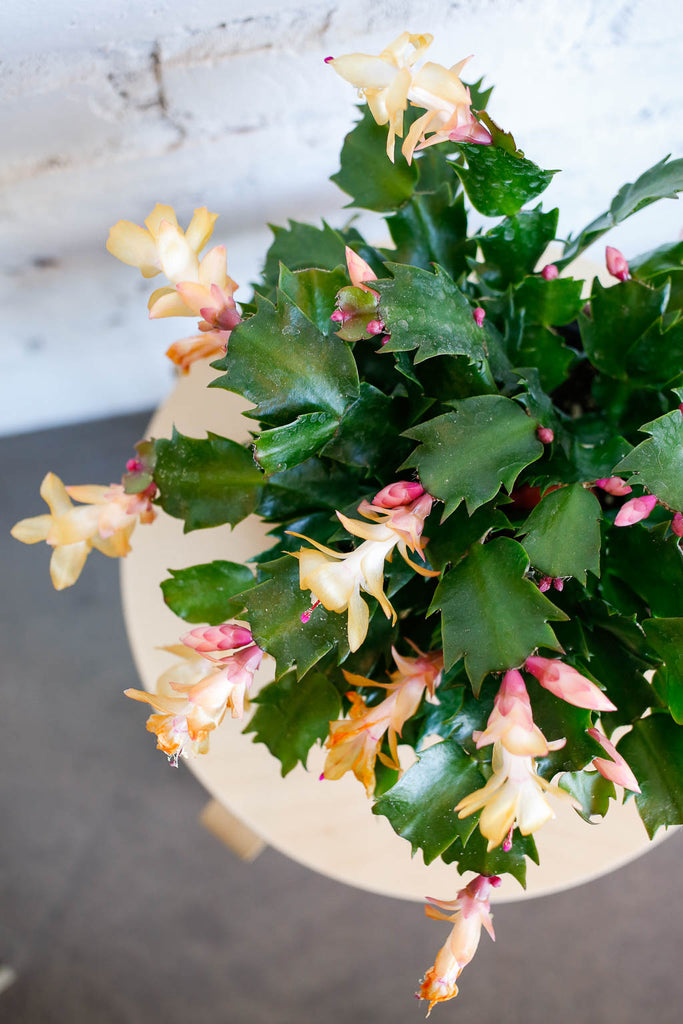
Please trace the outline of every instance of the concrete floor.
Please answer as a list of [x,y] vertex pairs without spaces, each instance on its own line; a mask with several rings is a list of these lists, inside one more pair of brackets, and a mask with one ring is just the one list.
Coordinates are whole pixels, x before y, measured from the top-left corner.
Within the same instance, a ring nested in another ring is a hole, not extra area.
[[[393,1024],[422,1020],[424,1011],[411,996],[446,934],[446,926],[425,920],[419,905],[372,896],[319,877],[269,849],[252,865],[244,865],[196,822],[206,796],[188,771],[170,769],[121,691],[136,682],[121,619],[116,564],[93,553],[77,587],[57,595],[49,585],[47,549],[20,545],[7,535],[15,520],[43,511],[37,490],[45,470],[52,469],[70,483],[115,481],[148,417],[140,415],[4,439],[0,443],[2,585],[2,774],[0,780],[0,961],[14,969],[18,978],[0,994],[0,1020],[8,1024],[208,1024],[216,1022],[294,1024],[316,1020]],[[683,835],[676,835],[645,857],[612,875],[561,895],[497,908],[495,947],[484,934],[479,953],[463,975],[459,999],[434,1011],[435,1019],[523,1024],[679,1023],[683,1008],[681,862]]]

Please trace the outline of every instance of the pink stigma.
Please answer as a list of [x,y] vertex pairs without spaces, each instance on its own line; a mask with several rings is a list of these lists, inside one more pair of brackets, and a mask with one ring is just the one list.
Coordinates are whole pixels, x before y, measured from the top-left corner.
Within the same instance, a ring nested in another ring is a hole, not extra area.
[[544,280],[549,281],[554,279],[558,277],[559,273],[557,266],[553,264],[549,264],[544,267],[541,272],[541,275]]
[[330,56],[329,56],[325,58],[324,59],[324,63],[328,64],[334,60],[334,57]]
[[481,307],[477,307],[473,312],[473,318],[478,327],[482,327],[486,315],[485,310]]
[[307,610],[301,614],[300,618],[302,623],[306,624],[310,620],[312,612],[311,610]]
[[502,850],[507,853],[512,849],[512,840],[514,825],[510,827],[509,832],[507,836],[504,840],[502,844]]
[[321,773],[319,777],[319,781],[321,781],[325,780],[325,776],[324,772],[322,773]]

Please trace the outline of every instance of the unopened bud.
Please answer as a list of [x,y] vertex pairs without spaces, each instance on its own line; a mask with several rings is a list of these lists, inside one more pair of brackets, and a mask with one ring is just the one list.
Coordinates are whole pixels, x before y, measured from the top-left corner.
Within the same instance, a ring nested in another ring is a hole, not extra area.
[[632,492],[632,488],[621,477],[612,477],[608,478],[600,478],[595,481],[595,485],[610,494],[618,496],[622,496]]
[[372,335],[376,335],[384,333],[385,327],[384,323],[380,320],[371,320],[366,326],[366,330],[368,334]]
[[378,492],[372,500],[373,505],[385,508],[394,508],[411,503],[423,495],[425,491],[421,484],[415,481],[399,481],[387,486]]
[[537,430],[537,435],[539,439],[542,443],[547,444],[551,443],[554,439],[554,433],[551,428],[543,427],[539,427]]
[[553,264],[548,264],[542,269],[541,274],[542,278],[547,281],[555,279],[559,276],[559,271],[557,266]]
[[675,535],[679,537],[683,537],[683,514],[680,512],[676,512],[672,521],[671,526],[672,531]]
[[561,578],[553,578],[552,584],[555,590],[562,593],[564,586],[564,580]]
[[654,495],[644,495],[643,497],[632,499],[624,504],[615,518],[615,526],[619,527],[632,525],[647,518],[650,515],[657,503],[657,497]]
[[545,576],[541,578],[538,584],[539,590],[543,593],[548,591],[551,587],[553,582],[553,578],[549,576]]
[[613,276],[622,281],[627,281],[630,277],[629,266],[627,261],[621,252],[617,249],[608,245],[606,248],[606,264],[608,272]]
[[486,315],[485,310],[481,307],[476,307],[473,312],[473,318],[478,327],[482,327]]

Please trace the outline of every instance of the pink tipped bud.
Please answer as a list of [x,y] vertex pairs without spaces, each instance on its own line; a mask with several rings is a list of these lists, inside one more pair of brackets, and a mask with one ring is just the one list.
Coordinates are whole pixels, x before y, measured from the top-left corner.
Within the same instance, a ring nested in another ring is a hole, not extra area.
[[553,578],[549,576],[545,576],[541,578],[538,584],[539,590],[543,593],[547,592],[551,587],[553,583]]
[[383,336],[383,338],[381,344],[383,346],[387,344],[390,340],[391,339],[391,335],[392,334],[388,333]]
[[591,728],[587,730],[588,735],[599,743],[609,756],[609,759],[597,757],[593,759],[593,765],[603,777],[627,789],[640,793],[641,789],[633,772],[624,758],[602,732],[596,728]]
[[626,281],[630,278],[629,265],[621,252],[617,249],[608,245],[606,248],[606,264],[608,272],[613,276],[622,281]]
[[376,280],[377,276],[365,260],[347,245],[345,251],[348,271],[352,286],[357,287],[376,296],[378,293],[366,286],[364,282]]
[[503,852],[507,853],[511,851],[512,847],[512,829],[502,843],[502,848]]
[[373,505],[385,508],[395,508],[404,505],[408,505],[423,495],[425,491],[421,484],[415,481],[399,481],[387,486],[378,492],[372,500]]
[[490,145],[492,142],[492,137],[488,130],[473,117],[471,116],[466,122],[452,130],[449,134],[449,140],[456,142],[469,142],[484,145]]
[[477,307],[473,312],[473,318],[478,327],[482,327],[486,315],[485,310],[481,307]]
[[385,327],[384,323],[380,320],[371,320],[366,326],[366,330],[368,334],[373,335],[378,335],[384,333]]
[[615,519],[615,526],[621,527],[632,525],[647,518],[650,515],[657,503],[657,499],[655,495],[645,495],[640,498],[634,498],[625,503],[619,511]]
[[632,488],[621,477],[612,477],[608,478],[601,478],[595,481],[595,485],[610,494],[618,496],[623,496],[632,492]]
[[541,686],[561,699],[575,706],[598,711],[613,711],[617,708],[596,685],[573,668],[558,659],[550,659],[538,656],[531,656],[526,660],[525,667],[528,672],[536,677]]
[[126,471],[130,473],[139,473],[144,471],[144,466],[140,459],[136,458],[130,458],[126,463]]
[[548,264],[541,270],[541,275],[544,280],[548,281],[556,279],[559,275],[559,271],[557,266],[553,264]]
[[334,57],[331,56],[327,56],[329,57],[324,58],[324,63],[328,64],[329,63],[334,61]]
[[552,583],[555,590],[562,593],[564,586],[564,580],[561,578],[553,578]]
[[672,521],[671,525],[671,529],[674,534],[679,537],[683,537],[683,514],[680,512],[676,512]]
[[330,320],[336,323],[344,323],[349,317],[349,315],[341,310],[338,309],[333,312],[330,317]]
[[254,641],[250,630],[240,625],[227,623],[217,626],[199,627],[192,630],[181,638],[183,643],[198,653],[203,654],[231,650],[247,646]]
[[679,410],[683,415],[683,402],[679,404]]
[[551,428],[543,427],[539,427],[537,430],[537,435],[539,439],[542,443],[547,444],[551,443],[554,439],[554,433]]

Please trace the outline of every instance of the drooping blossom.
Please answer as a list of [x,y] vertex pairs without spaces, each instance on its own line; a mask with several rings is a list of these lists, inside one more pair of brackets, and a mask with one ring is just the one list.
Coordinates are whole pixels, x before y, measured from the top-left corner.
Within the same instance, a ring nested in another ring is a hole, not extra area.
[[[399,770],[397,739],[401,734],[405,722],[415,714],[425,692],[432,697],[440,681],[443,668],[443,652],[439,650],[425,654],[411,643],[417,657],[403,657],[392,646],[392,652],[397,669],[390,676],[391,683],[384,684],[344,671],[347,682],[355,686],[383,687],[388,695],[377,705],[368,707],[363,697],[354,691],[346,693],[351,705],[348,719],[330,723],[330,732],[326,744],[328,751],[322,777],[337,780],[350,770],[363,784],[369,797],[373,796],[375,785],[375,764],[377,757],[390,767]],[[380,751],[386,733],[391,757],[387,756]]]
[[450,999],[458,995],[457,980],[462,970],[473,958],[478,949],[482,924],[495,942],[489,902],[490,889],[500,886],[501,879],[497,876],[478,875],[450,901],[428,898],[428,905],[425,909],[426,916],[436,920],[453,922],[453,927],[443,947],[439,950],[434,965],[426,972],[417,995],[420,999],[429,1000],[427,1017],[436,1003]]
[[595,481],[595,485],[612,495],[619,496],[623,496],[632,492],[631,486],[626,483],[626,481],[619,477],[612,477],[608,478],[600,478]]
[[630,278],[630,274],[628,262],[619,250],[610,246],[606,246],[606,266],[609,273],[620,280],[625,281]]
[[564,745],[565,739],[548,742],[534,722],[524,681],[518,671],[510,670],[505,675],[485,730],[473,736],[479,748],[493,743],[492,774],[485,786],[462,799],[454,809],[462,819],[479,810],[482,812],[478,823],[481,834],[487,839],[489,852],[511,836],[516,826],[523,835],[530,834],[555,815],[544,794],[549,793],[578,805],[569,795],[538,775],[535,758]]
[[180,757],[195,756],[208,750],[210,732],[218,726],[229,709],[233,718],[243,718],[247,694],[264,653],[253,640],[247,627],[225,624],[218,627],[204,627],[193,630],[183,638],[183,644],[164,648],[170,653],[178,655],[182,660],[164,672],[157,682],[157,693],[151,694],[135,689],[126,689],[125,694],[132,699],[149,704],[156,712],[147,720],[147,730],[157,735],[157,745],[175,765]]
[[[49,507],[51,513],[21,520],[11,529],[12,536],[24,543],[31,544],[44,541],[53,548],[50,565],[50,574],[55,589],[62,590],[74,584],[79,577],[89,553],[93,548],[110,557],[124,557],[130,550],[129,539],[138,521],[145,524],[154,520],[155,512],[150,500],[157,488],[150,488],[139,494],[126,494],[121,484],[106,486],[65,486],[56,474],[48,473],[42,481],[40,494]],[[83,504],[74,506],[72,497]]]
[[181,266],[191,265],[210,238],[218,215],[210,212],[204,207],[195,210],[192,220],[184,233],[179,226],[173,207],[157,203],[152,212],[145,220],[145,228],[125,220],[119,221],[111,228],[106,246],[108,251],[120,261],[140,269],[143,277],[148,278],[155,276],[162,271],[170,276],[163,263],[174,272]]
[[420,150],[443,141],[466,142],[488,145],[493,141],[490,133],[474,116],[471,109],[471,97],[469,88],[462,82],[459,76],[464,66],[472,57],[467,57],[448,69],[433,62],[426,63],[414,76],[407,97],[413,105],[426,110],[412,125],[402,146],[402,152],[409,164],[416,149]]
[[572,667],[559,660],[536,656],[529,656],[525,663],[525,669],[537,679],[540,685],[559,698],[575,706],[598,711],[615,711],[616,707],[599,687]]
[[630,526],[647,518],[656,506],[658,500],[655,495],[647,494],[639,497],[631,499],[624,504],[620,509],[615,518],[614,525],[620,527]]
[[612,782],[637,793],[641,792],[637,779],[627,762],[608,738],[597,728],[589,728],[586,733],[600,744],[609,756],[605,758],[597,757],[593,759],[593,765],[602,776]]
[[408,105],[408,95],[412,82],[411,67],[430,46],[434,37],[428,34],[416,35],[404,32],[377,56],[360,53],[353,53],[325,60],[340,76],[357,88],[366,101],[374,119],[378,125],[388,124],[387,153],[390,159],[394,160],[395,137],[403,135],[403,115]]
[[424,560],[422,533],[425,520],[431,510],[433,499],[428,493],[424,493],[414,501],[388,509],[363,500],[357,510],[373,522],[367,523],[350,518],[337,511],[336,516],[351,535],[364,539],[362,543],[350,552],[340,553],[304,535],[290,532],[312,544],[315,548],[303,548],[293,554],[300,562],[300,586],[302,590],[310,590],[314,601],[337,613],[348,612],[348,640],[351,651],[357,650],[366,638],[369,622],[369,609],[360,591],[370,594],[377,599],[385,615],[396,622],[396,614],[383,589],[384,563],[396,547],[404,559],[416,572],[428,577],[440,575],[411,560],[408,551],[415,552]]

